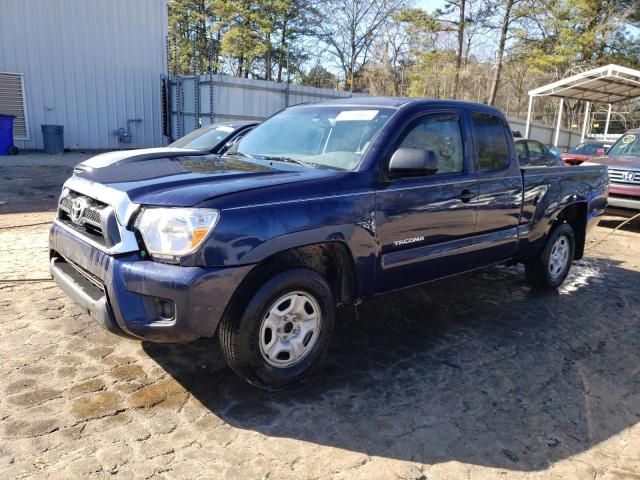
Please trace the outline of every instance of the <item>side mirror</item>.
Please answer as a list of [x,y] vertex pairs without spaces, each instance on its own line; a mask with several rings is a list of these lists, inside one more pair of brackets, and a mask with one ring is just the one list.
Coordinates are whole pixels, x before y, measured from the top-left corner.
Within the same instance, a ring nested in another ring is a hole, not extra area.
[[596,157],[600,157],[605,156],[606,152],[606,149],[604,148],[598,148],[596,151]]
[[400,148],[395,151],[390,160],[389,169],[390,174],[395,177],[400,176],[416,176],[431,175],[436,173],[438,169],[438,157],[435,151],[418,148]]
[[232,140],[225,143],[220,149],[219,153],[222,154],[228,151],[234,146],[236,142]]

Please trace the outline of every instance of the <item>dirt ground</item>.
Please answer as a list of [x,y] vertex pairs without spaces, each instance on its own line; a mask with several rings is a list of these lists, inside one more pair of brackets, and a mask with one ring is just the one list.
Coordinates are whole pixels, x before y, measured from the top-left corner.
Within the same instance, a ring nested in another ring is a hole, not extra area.
[[[341,312],[330,355],[314,378],[290,391],[271,395],[246,385],[224,365],[215,339],[180,345],[162,345],[125,340],[107,333],[94,323],[49,280],[47,269],[47,225],[37,223],[51,221],[60,185],[83,155],[49,157],[38,154],[0,159],[0,478],[107,478],[342,479],[640,479],[640,221],[625,227],[574,265],[568,280],[558,293],[536,294],[526,285],[521,267],[495,268],[381,298]],[[621,219],[608,217],[590,239],[600,239]]]

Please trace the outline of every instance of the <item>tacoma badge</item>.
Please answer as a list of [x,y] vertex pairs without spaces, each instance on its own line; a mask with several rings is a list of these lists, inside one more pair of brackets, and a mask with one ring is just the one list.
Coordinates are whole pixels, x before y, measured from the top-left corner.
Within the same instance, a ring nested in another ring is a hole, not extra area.
[[394,246],[400,246],[408,244],[413,243],[424,241],[424,236],[417,236],[419,237],[414,237],[396,241],[392,242]]

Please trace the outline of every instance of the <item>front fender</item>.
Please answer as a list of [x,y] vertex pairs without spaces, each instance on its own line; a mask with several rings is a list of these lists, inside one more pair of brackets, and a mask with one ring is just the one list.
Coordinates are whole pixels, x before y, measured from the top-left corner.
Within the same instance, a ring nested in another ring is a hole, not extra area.
[[375,274],[375,256],[377,247],[374,218],[375,198],[373,192],[354,193],[283,202],[239,207],[222,210],[220,220],[212,236],[198,252],[182,261],[183,265],[226,267],[257,264],[280,252],[298,247],[327,242],[342,242],[353,255],[357,278],[363,281],[362,285],[368,285]]

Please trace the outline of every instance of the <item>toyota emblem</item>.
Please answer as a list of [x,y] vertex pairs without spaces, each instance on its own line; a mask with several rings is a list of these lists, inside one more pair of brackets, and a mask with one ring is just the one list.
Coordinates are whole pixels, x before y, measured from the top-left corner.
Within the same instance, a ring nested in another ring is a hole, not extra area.
[[85,210],[88,205],[86,199],[82,198],[77,198],[72,201],[70,212],[70,217],[73,223],[81,226],[84,222],[82,221]]

